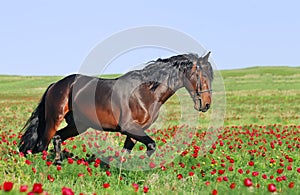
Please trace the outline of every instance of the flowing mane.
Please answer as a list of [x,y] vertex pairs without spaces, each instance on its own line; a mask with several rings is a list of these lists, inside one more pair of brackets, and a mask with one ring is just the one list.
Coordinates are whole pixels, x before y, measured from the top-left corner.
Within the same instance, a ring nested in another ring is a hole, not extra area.
[[[199,59],[198,55],[193,53],[184,54],[173,56],[169,58],[165,58],[163,59],[159,58],[156,60],[148,62],[144,68],[139,70],[135,70],[131,71],[121,77],[128,79],[127,78],[133,79],[144,80],[155,87],[156,87],[165,80],[168,79],[168,87],[173,88],[175,83],[174,79],[178,79],[180,73],[189,74],[194,64],[195,63],[199,64]],[[213,73],[211,65],[209,63],[209,68],[205,69],[201,66],[199,66],[200,70],[204,71],[211,81],[213,80]]]

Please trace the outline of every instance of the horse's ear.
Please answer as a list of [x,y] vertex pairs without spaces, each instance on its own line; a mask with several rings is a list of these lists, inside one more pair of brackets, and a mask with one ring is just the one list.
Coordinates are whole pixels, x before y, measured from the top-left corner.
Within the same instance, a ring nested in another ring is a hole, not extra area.
[[210,51],[203,57],[202,58],[202,59],[204,63],[204,64],[208,63],[208,60],[211,53],[211,51]]

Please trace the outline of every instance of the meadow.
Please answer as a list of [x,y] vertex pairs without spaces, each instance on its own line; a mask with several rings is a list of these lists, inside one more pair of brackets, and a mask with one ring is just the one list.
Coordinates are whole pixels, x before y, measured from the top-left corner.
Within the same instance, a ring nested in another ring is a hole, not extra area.
[[[146,170],[139,169],[127,170],[121,164],[125,162],[130,163],[134,157],[124,156],[117,151],[122,147],[123,136],[116,133],[97,133],[90,131],[85,137],[80,136],[70,139],[63,143],[65,158],[61,166],[53,164],[53,154],[50,147],[48,151],[40,154],[24,156],[18,153],[17,145],[22,134],[20,130],[36,106],[41,96],[49,84],[60,79],[62,77],[16,76],[0,76],[0,175],[0,194],[128,194],[266,194],[270,193],[285,194],[300,194],[300,72],[300,68],[282,67],[254,67],[245,69],[220,71],[224,80],[226,92],[226,113],[223,127],[211,130],[217,133],[217,138],[208,148],[202,149],[203,139],[210,136],[206,131],[205,125],[194,127],[176,124],[176,105],[173,111],[169,109],[161,115],[168,122],[167,127],[154,126],[151,132],[159,147],[163,148],[167,143],[172,144],[172,134],[189,129],[188,142],[182,144],[186,147],[174,152],[172,148],[165,151],[158,149],[157,155],[172,154],[172,161],[156,164],[142,155],[145,151],[145,146],[137,144],[134,149],[138,154],[139,159],[145,159]],[[91,145],[101,143],[108,138],[115,140],[116,149],[106,145],[105,152],[109,151],[113,157],[110,161],[113,165],[115,159],[121,159],[121,163],[116,166],[110,166],[94,154]],[[206,120],[211,111],[199,114],[200,122]],[[167,105],[171,106],[177,101],[171,98]],[[99,137],[102,142],[96,142]],[[191,106],[190,111],[194,112]]]

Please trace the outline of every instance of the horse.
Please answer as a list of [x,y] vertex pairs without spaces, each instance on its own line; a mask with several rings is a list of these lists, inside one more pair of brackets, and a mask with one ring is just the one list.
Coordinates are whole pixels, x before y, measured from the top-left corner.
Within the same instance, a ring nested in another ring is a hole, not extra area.
[[[171,57],[148,62],[143,69],[135,70],[129,72],[117,78],[111,79],[106,79],[79,74],[74,74],[63,78],[55,83],[50,84],[44,93],[39,103],[24,126],[22,131],[25,131],[21,137],[18,147],[20,152],[25,155],[28,153],[36,153],[48,150],[48,145],[53,141],[55,156],[55,162],[59,165],[62,161],[61,144],[64,140],[78,135],[84,132],[89,128],[105,131],[118,132],[126,136],[126,138],[122,149],[130,153],[137,141],[142,143],[147,147],[146,154],[149,158],[155,152],[156,146],[155,141],[144,132],[157,120],[160,108],[177,90],[184,87],[190,95],[194,103],[194,109],[199,112],[205,112],[210,108],[212,99],[212,92],[213,70],[209,59],[210,51],[207,54],[201,57],[192,53],[176,55]],[[58,131],[59,126],[64,119],[67,125]]]

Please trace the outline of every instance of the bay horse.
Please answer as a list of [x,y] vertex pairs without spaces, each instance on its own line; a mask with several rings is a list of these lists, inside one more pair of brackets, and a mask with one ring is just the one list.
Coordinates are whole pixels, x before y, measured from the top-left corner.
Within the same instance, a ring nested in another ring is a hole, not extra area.
[[[70,75],[50,85],[43,95],[40,102],[26,123],[23,129],[25,131],[20,140],[19,147],[19,151],[26,155],[28,152],[35,153],[41,152],[48,149],[49,142],[53,140],[55,155],[55,163],[60,164],[62,160],[61,151],[61,142],[69,138],[76,136],[84,132],[89,128],[93,128],[97,130],[120,132],[122,134],[127,136],[122,149],[130,153],[137,141],[143,143],[147,148],[146,154],[150,157],[154,152],[156,148],[155,141],[144,132],[150,125],[154,123],[158,116],[160,108],[177,90],[184,87],[189,93],[194,103],[194,107],[197,111],[206,112],[210,107],[212,99],[212,92],[213,70],[209,60],[210,51],[204,56],[199,58],[197,54],[184,54],[173,56],[172,57],[149,62],[146,67],[140,70],[131,71],[115,79],[105,79],[77,74]],[[68,125],[58,131],[59,126],[64,119]]]

